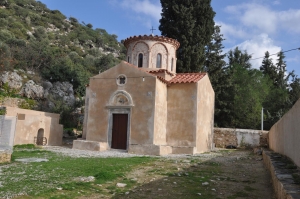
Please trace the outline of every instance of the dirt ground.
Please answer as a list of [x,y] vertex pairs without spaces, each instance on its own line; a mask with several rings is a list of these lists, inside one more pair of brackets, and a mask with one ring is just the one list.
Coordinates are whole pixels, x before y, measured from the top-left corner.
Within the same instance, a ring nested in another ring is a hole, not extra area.
[[262,199],[275,199],[270,177],[269,173],[263,165],[262,156],[256,155],[251,151],[247,150],[220,150],[220,151],[204,154],[197,156],[175,156],[158,158],[155,162],[148,163],[142,166],[137,168],[126,176],[126,179],[130,179],[133,183],[123,188],[116,188],[116,182],[110,182],[106,185],[102,185],[103,189],[107,191],[107,195],[96,195],[88,197],[91,198],[113,198],[117,199],[124,198],[150,198],[178,199],[185,198],[189,199],[196,198],[219,199],[237,199],[241,198]]

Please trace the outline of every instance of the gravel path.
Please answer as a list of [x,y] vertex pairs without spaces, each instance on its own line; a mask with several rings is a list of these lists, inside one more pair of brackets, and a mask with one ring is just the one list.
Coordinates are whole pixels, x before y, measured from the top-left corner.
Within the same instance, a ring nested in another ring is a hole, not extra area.
[[180,159],[181,158],[198,157],[207,158],[209,159],[215,157],[220,156],[220,154],[211,152],[212,153],[202,154],[189,155],[183,154],[173,154],[161,156],[155,156],[143,155],[131,154],[124,150],[119,150],[113,149],[105,151],[100,152],[100,151],[80,150],[62,146],[43,146],[43,149],[50,151],[77,158],[82,157],[103,157],[101,158],[114,157],[124,158],[131,157],[145,157],[143,156],[152,157],[159,157]]
[[105,158],[110,157],[117,157],[121,158],[134,157],[142,157],[145,155],[141,155],[131,154],[127,153],[127,151],[121,150],[112,150],[104,151],[100,152],[100,151],[81,150],[75,149],[59,146],[44,146],[43,149],[54,152],[63,154],[64,155],[73,157],[77,158],[82,157],[101,157]]

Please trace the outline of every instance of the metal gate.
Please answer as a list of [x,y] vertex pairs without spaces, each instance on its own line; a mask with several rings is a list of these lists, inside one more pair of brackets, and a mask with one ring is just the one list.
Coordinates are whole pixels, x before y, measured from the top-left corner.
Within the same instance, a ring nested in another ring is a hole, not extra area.
[[7,150],[11,151],[13,148],[15,131],[16,123],[16,117],[12,116],[6,116],[1,115],[0,118],[0,150]]

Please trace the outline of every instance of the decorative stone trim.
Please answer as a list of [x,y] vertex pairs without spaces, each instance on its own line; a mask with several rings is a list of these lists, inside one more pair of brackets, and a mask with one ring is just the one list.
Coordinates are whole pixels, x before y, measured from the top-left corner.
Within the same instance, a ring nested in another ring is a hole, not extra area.
[[129,107],[134,106],[133,101],[131,95],[127,92],[123,90],[118,90],[113,93],[110,98],[109,103],[106,107]]
[[176,51],[179,48],[180,44],[177,40],[162,36],[154,35],[156,36],[148,35],[150,36],[146,35],[143,35],[145,36],[138,35],[140,36],[136,36],[130,37],[126,39],[125,38],[124,45],[127,49],[129,45],[129,44],[133,42],[135,42],[141,40],[149,40],[163,42],[168,43],[176,47]]

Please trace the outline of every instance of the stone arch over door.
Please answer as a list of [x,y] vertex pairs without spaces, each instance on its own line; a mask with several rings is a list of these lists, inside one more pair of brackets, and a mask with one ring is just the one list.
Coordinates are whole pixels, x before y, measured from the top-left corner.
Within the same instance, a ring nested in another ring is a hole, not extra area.
[[119,91],[114,92],[110,98],[109,103],[108,107],[109,106],[134,106],[133,103],[132,97],[131,96],[128,92],[121,90]]
[[[119,90],[119,91],[114,92],[110,98],[109,103],[107,107],[109,110],[109,118],[108,137],[108,145],[110,148],[123,149],[127,150],[130,140],[130,132],[131,114],[131,110],[134,105],[133,102],[131,95],[127,92],[123,90]],[[124,133],[125,131],[126,135],[127,136],[121,136],[123,137],[123,141],[125,141],[125,146],[120,148],[116,147],[115,143],[116,143],[114,139],[115,139],[116,135],[119,136],[119,135],[120,134],[116,133],[116,129],[120,130]],[[118,127],[118,124],[116,124],[116,120],[118,120],[117,122],[123,121],[122,122],[121,127]],[[125,125],[124,122],[128,122]]]

